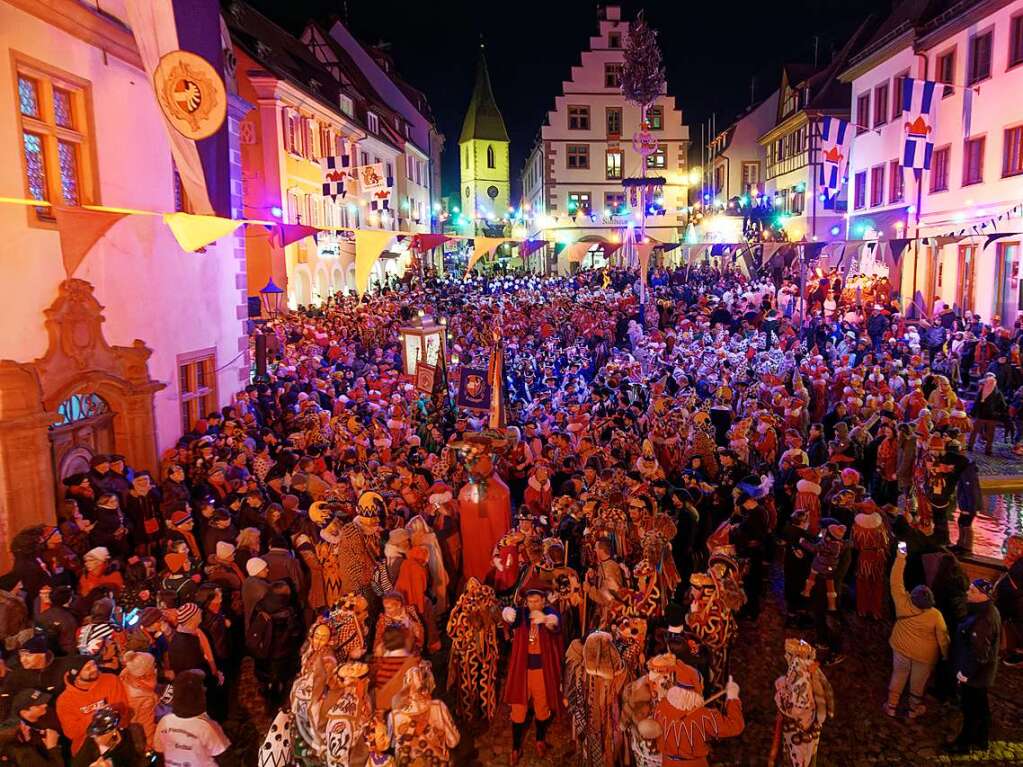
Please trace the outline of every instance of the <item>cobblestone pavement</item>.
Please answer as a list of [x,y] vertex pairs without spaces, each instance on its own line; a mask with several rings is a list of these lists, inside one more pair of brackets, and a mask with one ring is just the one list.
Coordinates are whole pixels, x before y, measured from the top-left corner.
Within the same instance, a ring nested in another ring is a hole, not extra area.
[[[951,759],[940,752],[944,741],[957,732],[960,716],[956,708],[927,696],[928,712],[918,720],[892,719],[882,713],[892,656],[888,645],[891,623],[862,620],[846,612],[845,646],[847,657],[843,663],[824,669],[835,690],[837,714],[824,728],[816,767],[857,767],[985,765],[1023,765],[1023,669],[1000,668],[991,699],[993,714],[992,749],[985,753]],[[711,764],[732,767],[762,767],[767,764],[776,713],[773,698],[774,680],[785,671],[782,649],[785,636],[799,636],[813,642],[813,632],[786,630],[782,621],[780,572],[774,568],[771,591],[758,622],[741,621],[731,669],[740,687],[747,727],[741,736],[718,743],[711,753]],[[226,761],[230,765],[255,765],[255,753],[272,718],[256,688],[250,661],[245,661],[239,686],[234,692],[233,715],[224,727],[236,744]],[[502,767],[508,764],[511,747],[511,731],[508,708],[502,705],[490,726],[462,724],[462,741],[452,757],[456,767]],[[536,755],[533,729],[526,736],[521,767],[565,767],[572,764],[573,748],[564,716],[553,724],[548,735],[550,750],[543,760]],[[433,658],[439,689],[445,689],[443,654]]]
[[[986,753],[951,759],[940,752],[945,739],[957,733],[960,716],[955,707],[942,705],[929,695],[927,713],[918,720],[890,719],[882,711],[891,664],[891,653],[888,643],[891,622],[870,622],[851,615],[847,620],[845,636],[847,659],[825,671],[835,690],[837,716],[824,729],[816,767],[886,767],[890,765],[1023,765],[1023,669],[1000,668],[991,699],[993,712],[992,749]],[[760,766],[767,764],[776,714],[773,698],[774,679],[785,671],[782,649],[785,636],[797,635],[813,642],[812,632],[787,631],[782,624],[780,583],[776,581],[757,623],[742,622],[731,668],[741,691],[747,725],[743,735],[717,744],[711,753],[711,765]],[[486,731],[465,731],[454,764],[506,766],[512,743],[507,707],[502,707],[495,722]],[[551,750],[545,759],[538,758],[529,732],[520,765],[527,767],[561,767],[571,763],[572,749],[564,719],[551,726]]]
[[1016,475],[1023,480],[1023,461],[1013,453],[1011,444],[1005,441],[1001,433],[993,447],[992,456],[987,456],[978,444],[974,450],[968,454],[976,462],[981,478],[988,476],[1011,476]]

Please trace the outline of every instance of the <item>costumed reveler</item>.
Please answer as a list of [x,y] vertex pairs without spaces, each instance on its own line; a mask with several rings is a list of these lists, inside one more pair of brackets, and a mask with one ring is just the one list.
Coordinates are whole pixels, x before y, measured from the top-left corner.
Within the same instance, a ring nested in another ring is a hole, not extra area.
[[611,767],[621,763],[620,695],[627,678],[626,666],[609,633],[602,631],[590,633],[584,641],[577,639],[572,642],[566,654],[564,690],[573,738],[579,748],[573,760],[586,767]]
[[395,701],[391,716],[391,727],[394,734],[395,750],[398,764],[419,767],[440,767],[451,763],[451,750],[457,746],[460,740],[460,734],[445,704],[432,697],[435,687],[435,681],[429,661],[423,661],[406,672],[403,689]]
[[501,617],[508,623],[512,633],[512,647],[504,688],[503,701],[510,705],[513,737],[512,764],[516,763],[521,757],[528,710],[532,707],[536,723],[536,748],[540,757],[547,754],[546,734],[552,719],[562,709],[561,682],[563,652],[560,631],[560,620],[555,608],[547,604],[545,592],[531,589],[525,596],[525,605],[518,607],[505,607]]
[[497,698],[497,676],[499,653],[497,627],[499,603],[491,587],[482,584],[475,578],[470,578],[450,614],[447,625],[447,634],[451,641],[448,669],[448,689],[458,689],[458,712],[469,719],[480,715],[491,722],[496,712]]
[[834,698],[832,688],[816,660],[816,652],[812,646],[801,640],[790,638],[785,641],[785,655],[788,666],[787,673],[775,681],[775,699],[780,727],[776,727],[776,739],[769,764],[774,765],[779,746],[783,755],[782,764],[786,767],[811,767],[815,762],[821,732],[825,721],[834,715]]

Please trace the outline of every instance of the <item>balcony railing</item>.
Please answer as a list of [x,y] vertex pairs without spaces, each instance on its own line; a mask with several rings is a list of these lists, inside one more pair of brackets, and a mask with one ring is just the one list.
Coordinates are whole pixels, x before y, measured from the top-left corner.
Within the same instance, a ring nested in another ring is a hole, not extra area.
[[809,161],[809,153],[804,151],[772,164],[768,164],[767,169],[767,178],[770,179],[802,168],[808,165]]

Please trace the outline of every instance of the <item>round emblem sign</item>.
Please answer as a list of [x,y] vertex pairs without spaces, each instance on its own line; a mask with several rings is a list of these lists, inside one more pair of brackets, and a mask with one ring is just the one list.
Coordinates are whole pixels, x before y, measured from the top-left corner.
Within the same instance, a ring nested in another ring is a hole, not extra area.
[[203,58],[190,52],[178,50],[170,52],[162,57],[153,75],[155,91],[164,116],[179,133],[194,141],[209,137],[218,131],[225,120],[227,100],[223,81],[213,67]]
[[498,196],[499,192],[498,188],[492,185],[488,187],[487,192],[488,196],[492,199],[494,199]]

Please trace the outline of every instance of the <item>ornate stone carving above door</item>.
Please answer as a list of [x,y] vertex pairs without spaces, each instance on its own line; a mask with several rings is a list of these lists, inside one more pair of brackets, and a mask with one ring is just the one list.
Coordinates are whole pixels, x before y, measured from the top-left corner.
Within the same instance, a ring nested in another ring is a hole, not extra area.
[[[108,404],[113,415],[115,451],[124,455],[130,465],[155,471],[157,464],[153,402],[155,393],[166,385],[149,377],[148,360],[152,352],[137,338],[131,347],[109,346],[102,332],[103,306],[96,300],[91,283],[73,278],[58,285],[58,297],[45,312],[49,344],[45,355],[29,363],[0,359],[0,540],[10,540],[10,534],[25,526],[55,519],[54,470],[48,428],[60,420],[56,409],[73,394],[96,393]],[[5,545],[0,553],[0,571],[7,566],[9,555]]]

